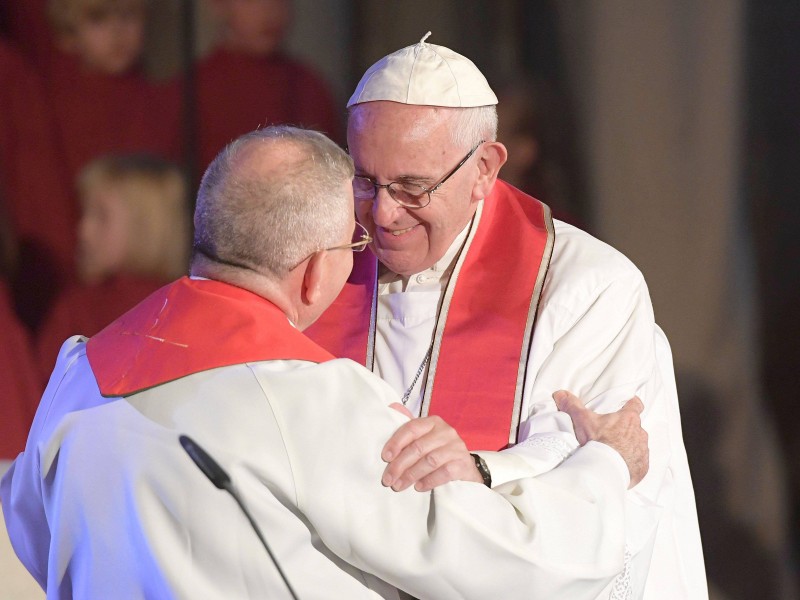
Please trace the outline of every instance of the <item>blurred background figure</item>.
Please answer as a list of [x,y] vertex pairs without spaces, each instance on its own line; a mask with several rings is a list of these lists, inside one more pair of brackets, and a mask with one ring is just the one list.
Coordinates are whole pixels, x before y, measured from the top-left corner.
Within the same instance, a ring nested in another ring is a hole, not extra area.
[[[195,119],[196,153],[210,157],[230,139],[256,125],[284,121],[318,126],[340,141],[345,102],[364,70],[380,56],[416,41],[430,29],[436,42],[468,56],[498,84],[501,137],[509,146],[511,160],[500,175],[549,203],[566,221],[571,219],[630,256],[646,276],[656,313],[673,346],[686,445],[693,474],[708,573],[714,600],[796,600],[800,546],[800,412],[796,403],[800,341],[800,169],[800,101],[797,82],[800,71],[800,3],[792,0],[712,0],[700,3],[654,0],[644,3],[586,2],[582,0],[403,0],[284,0],[159,0],[119,2],[96,0],[95,6],[115,6],[140,12],[148,26],[143,44],[149,72],[160,66],[163,79],[176,76],[187,54],[199,56],[196,95],[188,97],[205,115]],[[180,131],[182,122],[163,95],[143,103],[122,92],[103,100],[83,80],[96,79],[53,33],[44,0],[0,0],[0,104],[0,191],[20,247],[18,267],[11,277],[15,308],[25,324],[34,328],[48,299],[72,270],[79,201],[69,196],[71,178],[97,154],[158,149],[162,133]],[[68,142],[96,145],[80,161],[65,154],[61,130],[47,123],[74,103],[94,108],[90,124],[70,130]],[[48,104],[53,94],[38,80],[34,67],[50,77],[56,61],[72,62],[75,89],[64,93],[64,108]],[[269,22],[270,52],[262,45],[248,51],[230,40],[238,7],[248,25]],[[132,129],[145,146],[99,142]],[[309,74],[325,92],[304,83],[287,93],[285,81],[306,81],[306,75],[283,76],[284,70]],[[333,119],[298,111],[323,99]],[[138,56],[126,74],[105,77],[125,80],[132,74],[153,86],[139,68]],[[228,56],[215,76],[202,74],[215,55]],[[218,140],[208,142],[204,124],[217,121]],[[523,90],[532,81],[537,90],[506,93],[505,81]],[[545,168],[554,140],[557,169]],[[516,113],[529,115],[510,128]],[[107,101],[120,115],[109,119]],[[54,256],[55,263],[34,258],[43,254]],[[532,123],[533,136],[519,135]]]
[[[8,221],[0,207],[0,329],[3,333],[4,342],[0,347],[0,381],[2,388],[0,399],[0,475],[4,474],[12,460],[24,449],[29,429],[43,389],[36,370],[31,342],[27,331],[18,320],[14,312],[8,290],[8,276],[15,270],[18,254]],[[44,598],[44,594],[33,579],[16,558],[7,536],[0,505],[0,579],[3,598],[11,600]]]
[[48,14],[56,44],[59,49],[46,71],[46,76],[60,149],[70,177],[74,177],[91,160],[106,153],[147,152],[176,161],[181,155],[180,106],[176,88],[154,84],[141,73],[140,65],[143,49],[147,12],[147,0],[49,0]]
[[45,382],[51,371],[59,349],[64,340],[75,334],[91,336],[161,286],[187,272],[190,247],[190,226],[186,186],[181,171],[175,166],[150,155],[119,155],[99,158],[87,165],[81,173],[77,185],[83,211],[78,230],[79,246],[77,261],[80,281],[67,289],[57,298],[53,308],[45,320],[38,336],[39,367]]
[[497,87],[498,105],[498,140],[504,143],[508,150],[508,161],[503,165],[500,177],[528,194],[545,202],[552,209],[554,217],[587,230],[588,219],[581,200],[586,198],[585,181],[578,148],[573,114],[567,98],[557,90],[554,83],[543,79],[533,80],[520,75],[509,83]]
[[[8,288],[8,276],[16,268],[17,251],[10,227],[4,214],[0,210],[0,329],[4,336],[4,342],[0,347],[0,382],[2,382],[2,415],[0,415],[0,462],[11,460],[24,449],[26,439],[39,399],[44,387],[40,382],[33,358],[32,344],[27,331],[17,318],[12,306]],[[0,466],[0,472],[4,472],[4,467]]]
[[6,273],[15,308],[26,325],[33,329],[59,287],[64,284],[71,272],[75,246],[74,236],[77,211],[69,192],[65,166],[57,149],[52,115],[43,83],[31,64],[11,46],[0,40],[0,195],[5,213],[18,244],[18,257],[13,272]]
[[233,139],[260,126],[279,124],[290,124],[313,128],[325,133],[337,141],[342,141],[342,108],[336,104],[326,84],[313,68],[289,56],[282,48],[292,17],[292,2],[288,0],[209,0],[216,21],[218,36],[216,46],[197,66],[197,104],[199,148],[199,173],[203,170],[222,148]]

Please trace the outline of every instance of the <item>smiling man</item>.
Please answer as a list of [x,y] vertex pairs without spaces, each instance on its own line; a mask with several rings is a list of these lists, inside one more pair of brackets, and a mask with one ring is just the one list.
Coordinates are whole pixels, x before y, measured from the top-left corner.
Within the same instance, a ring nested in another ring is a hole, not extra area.
[[641,273],[619,252],[568,224],[553,220],[547,206],[497,179],[508,152],[497,140],[497,98],[473,62],[447,48],[427,43],[427,34],[420,42],[382,58],[365,73],[349,102],[348,145],[355,164],[354,192],[357,218],[373,236],[372,255],[362,257],[338,300],[308,333],[336,355],[357,359],[390,384],[416,419],[399,429],[382,450],[389,463],[382,482],[396,490],[428,490],[450,480],[482,481],[493,486],[556,469],[575,449],[570,422],[558,413],[550,394],[557,388],[572,389],[597,412],[613,412],[635,394],[646,403],[642,422],[650,435],[651,467],[648,476],[629,493],[624,526],[626,537],[625,567],[600,598],[707,598],[707,591],[693,491],[683,441],[669,345],[654,318],[648,291]]
[[575,420],[582,447],[558,470],[491,490],[481,483],[454,482],[427,493],[396,493],[381,485],[381,445],[407,418],[388,407],[399,398],[388,385],[352,361],[336,359],[302,334],[338,294],[353,266],[351,251],[361,251],[371,239],[353,222],[352,161],[338,146],[320,133],[281,126],[249,133],[228,145],[204,174],[197,200],[192,274],[163,287],[89,340],[76,336],[66,341],[38,410],[25,448],[0,483],[0,497],[10,538],[18,556],[51,598],[285,598],[285,585],[231,498],[215,490],[178,444],[179,434],[188,434],[208,449],[231,475],[298,598],[398,600],[408,593],[421,600],[552,599],[590,599],[622,568],[623,534],[607,524],[623,521],[626,487],[642,478],[647,469],[647,436],[640,425],[641,402],[635,400],[613,415],[595,415],[567,393],[558,401]]

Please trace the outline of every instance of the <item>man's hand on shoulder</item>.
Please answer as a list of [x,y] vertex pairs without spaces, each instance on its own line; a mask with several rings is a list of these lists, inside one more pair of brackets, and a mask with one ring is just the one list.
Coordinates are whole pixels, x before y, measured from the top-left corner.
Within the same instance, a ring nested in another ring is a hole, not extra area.
[[647,473],[649,466],[648,434],[641,426],[641,416],[644,406],[638,397],[631,398],[618,412],[606,414],[598,414],[586,408],[580,399],[564,389],[553,394],[558,409],[568,414],[572,420],[576,437],[581,445],[593,440],[606,444],[618,452],[626,462],[630,473],[630,489],[642,480]]
[[[427,491],[450,481],[459,480],[483,483],[483,479],[466,445],[454,429],[438,416],[430,416],[410,420],[399,428],[384,446],[381,456],[388,463],[382,478],[382,483],[396,491],[401,491],[413,485],[417,491]],[[408,415],[407,409],[392,407]]]

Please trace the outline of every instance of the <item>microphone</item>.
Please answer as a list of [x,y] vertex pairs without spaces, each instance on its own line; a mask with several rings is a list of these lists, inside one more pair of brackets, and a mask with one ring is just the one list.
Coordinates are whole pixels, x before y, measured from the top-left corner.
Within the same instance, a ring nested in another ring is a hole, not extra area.
[[280,576],[287,588],[293,600],[299,600],[297,596],[267,543],[259,528],[235,487],[228,473],[198,444],[187,435],[179,435],[179,442],[195,464],[217,488],[227,491],[234,499],[247,519],[276,568]]

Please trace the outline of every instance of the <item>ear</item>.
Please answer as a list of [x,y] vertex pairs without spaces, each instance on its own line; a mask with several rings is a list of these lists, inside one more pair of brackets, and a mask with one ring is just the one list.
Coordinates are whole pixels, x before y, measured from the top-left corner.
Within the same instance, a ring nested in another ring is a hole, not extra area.
[[500,142],[492,141],[490,142],[485,142],[478,151],[478,166],[480,174],[472,190],[472,200],[476,202],[488,196],[492,190],[500,169],[507,159],[508,154],[504,145]]
[[310,306],[316,304],[323,295],[323,283],[327,275],[327,264],[328,252],[323,250],[315,253],[310,257],[305,265],[301,290],[301,299],[304,306]]

